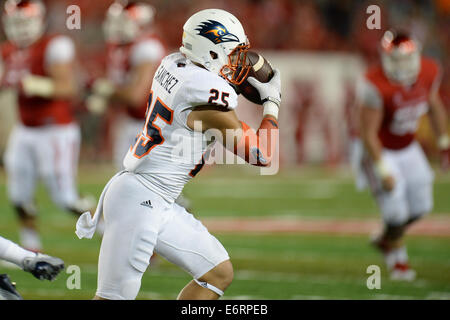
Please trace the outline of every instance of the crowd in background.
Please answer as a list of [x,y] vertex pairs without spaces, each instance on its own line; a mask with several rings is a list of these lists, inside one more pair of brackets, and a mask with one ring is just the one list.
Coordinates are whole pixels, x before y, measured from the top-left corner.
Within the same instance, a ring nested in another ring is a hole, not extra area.
[[[156,9],[155,24],[155,31],[168,47],[175,51],[181,44],[181,29],[187,18],[193,13],[201,9],[214,7],[228,10],[237,16],[243,23],[253,48],[272,50],[325,51],[336,51],[353,52],[363,55],[369,63],[377,60],[377,46],[383,31],[387,28],[394,27],[410,30],[423,44],[425,53],[439,59],[445,70],[443,88],[443,92],[450,92],[450,65],[446,62],[450,60],[450,0],[408,0],[386,1],[374,0],[368,1],[350,0],[190,0],[143,0],[153,5]],[[68,5],[75,3],[82,9],[82,29],[71,33],[78,40],[81,54],[87,55],[96,50],[101,50],[102,44],[101,24],[107,8],[114,0],[56,0],[47,0],[50,10],[49,14],[51,26],[62,26],[67,16],[65,12]],[[370,14],[366,12],[367,6],[376,4],[381,8],[381,30],[369,30],[366,26],[366,21]],[[444,96],[445,104],[450,106],[450,96]],[[56,30],[63,33],[68,30]]]
[[[347,0],[334,1],[330,0],[188,0],[142,0],[153,5],[156,10],[156,28],[158,33],[170,48],[177,48],[180,44],[181,34],[180,30],[185,20],[193,13],[201,9],[214,7],[228,10],[237,16],[242,22],[254,48],[282,50],[330,50],[362,52],[369,56],[376,53],[376,45],[382,31],[390,26],[410,29],[424,44],[427,52],[443,60],[448,57],[450,45],[450,0],[427,0],[369,1]],[[66,18],[64,11],[68,5],[75,3],[82,9],[82,28],[78,37],[86,44],[92,44],[101,40],[99,25],[103,19],[106,9],[113,0],[99,0],[95,1],[85,0],[48,0],[52,25],[60,25],[61,20]],[[381,10],[381,31],[367,30],[365,21],[369,15],[366,11],[367,6],[377,4]]]
[[[349,0],[213,0],[142,0],[153,5],[156,11],[154,30],[170,50],[177,50],[181,43],[182,27],[187,18],[196,11],[206,8],[220,8],[230,11],[242,21],[253,48],[257,50],[294,51],[333,51],[354,53],[362,56],[369,63],[375,62],[378,57],[377,51],[379,40],[384,30],[394,27],[410,30],[423,44],[425,54],[430,55],[437,59],[443,67],[444,73],[441,93],[445,106],[450,109],[450,22],[450,0],[407,0],[387,1],[373,0],[369,1]],[[44,0],[48,7],[49,28],[53,31],[68,34],[75,39],[78,47],[78,55],[87,79],[96,77],[96,70],[100,73],[104,44],[101,26],[106,10],[113,0]],[[81,8],[81,30],[68,30],[64,28],[67,17],[67,6],[75,4]],[[366,20],[371,15],[365,11],[369,5],[379,5],[381,14],[381,30],[369,30],[366,26]],[[89,131],[98,130],[99,123],[90,116],[84,116],[84,128]],[[89,135],[83,140],[89,143]]]

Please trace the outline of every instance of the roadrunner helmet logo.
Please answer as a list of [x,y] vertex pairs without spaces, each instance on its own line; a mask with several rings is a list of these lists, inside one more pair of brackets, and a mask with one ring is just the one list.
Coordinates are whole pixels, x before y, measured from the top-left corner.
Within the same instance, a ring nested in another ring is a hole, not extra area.
[[206,22],[202,22],[195,30],[199,31],[198,34],[207,38],[215,44],[234,41],[239,42],[239,40],[237,36],[229,32],[228,31],[225,26],[218,22],[214,20],[209,20]]

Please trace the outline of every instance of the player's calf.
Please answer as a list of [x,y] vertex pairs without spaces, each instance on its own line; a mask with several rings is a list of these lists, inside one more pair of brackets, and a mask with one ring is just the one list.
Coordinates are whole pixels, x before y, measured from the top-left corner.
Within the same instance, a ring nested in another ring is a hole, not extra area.
[[186,286],[180,293],[177,299],[180,300],[210,300],[217,299],[223,296],[225,290],[228,288],[232,281],[234,276],[233,268],[230,260],[226,260],[215,267],[202,276],[189,282]]
[[405,230],[406,226],[405,224],[398,226],[391,225],[385,224],[384,230],[381,234],[377,236],[372,239],[371,244],[381,251],[385,254],[391,250],[400,246],[401,246],[402,240]]
[[19,236],[20,240],[20,244],[24,247],[32,251],[37,252],[42,250],[42,244],[38,233],[37,220],[37,210],[34,204],[30,203],[25,204],[13,203],[15,211],[19,219],[20,227]]
[[407,222],[399,226],[386,225],[383,233],[372,241],[372,244],[383,253],[384,259],[387,267],[390,273],[391,280],[408,281],[414,280],[416,276],[416,272],[409,267],[408,256],[406,247],[403,243],[403,236],[409,222]]
[[215,286],[223,291],[225,291],[232,282],[234,277],[233,267],[230,260],[227,260],[218,265],[207,273],[196,280],[200,282],[207,282],[207,283]]

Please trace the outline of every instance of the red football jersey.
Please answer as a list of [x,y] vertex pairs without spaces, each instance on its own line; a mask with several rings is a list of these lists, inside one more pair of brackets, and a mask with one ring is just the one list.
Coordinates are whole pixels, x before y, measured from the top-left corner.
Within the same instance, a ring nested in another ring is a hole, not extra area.
[[44,66],[45,62],[45,54],[47,46],[51,40],[58,35],[44,36],[33,44],[25,48],[19,48],[12,43],[8,41],[2,44],[0,49],[4,66],[4,72],[1,81],[1,85],[14,87],[19,89],[18,103],[21,122],[27,126],[41,126],[53,124],[67,124],[74,121],[72,106],[70,101],[61,99],[50,99],[39,97],[29,97],[24,95],[20,88],[20,84],[21,80],[25,75],[30,74],[41,76],[48,76]]
[[[164,50],[164,52],[160,58],[166,55],[166,49],[162,42],[155,36],[149,35],[150,36],[143,37],[129,44],[121,45],[111,44],[107,44],[106,67],[107,78],[115,84],[118,85],[122,85],[128,81],[130,76],[130,72],[132,68],[132,57],[133,51],[142,41],[151,40],[160,45]],[[141,107],[137,108],[129,105],[124,105],[129,116],[136,119],[145,119],[145,117],[147,106],[147,101],[144,101]],[[147,87],[151,88],[151,83],[149,83]],[[159,60],[155,63],[159,64]]]
[[439,73],[439,68],[437,64],[434,60],[423,57],[421,59],[421,68],[416,83],[410,87],[406,87],[391,83],[384,74],[381,64],[369,69],[365,75],[367,80],[376,87],[382,101],[384,115],[379,133],[379,137],[384,147],[390,149],[402,149],[409,145],[414,139],[417,129],[419,120],[428,110],[428,100],[433,83],[437,80]]

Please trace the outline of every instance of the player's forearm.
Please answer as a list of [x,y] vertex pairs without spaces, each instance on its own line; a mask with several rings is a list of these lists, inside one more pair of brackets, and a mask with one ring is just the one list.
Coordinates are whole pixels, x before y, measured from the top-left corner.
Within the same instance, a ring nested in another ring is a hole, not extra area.
[[67,99],[71,99],[76,97],[78,92],[78,86],[75,80],[71,79],[72,80],[62,81],[54,81],[55,84],[53,97],[56,98]]
[[152,78],[155,71],[155,65],[152,63],[144,63],[134,67],[131,73],[130,81],[124,85],[116,87],[115,97],[123,101],[132,107],[140,108],[145,102],[148,96],[152,81]]
[[15,243],[7,239],[0,237],[0,259],[2,259],[13,263],[23,268],[23,260],[28,257],[31,257],[35,255],[35,253],[24,249]]
[[373,133],[366,133],[362,132],[362,138],[365,148],[371,159],[375,162],[380,161],[382,157],[382,145],[377,135]]
[[447,117],[448,117],[442,102],[438,95],[435,95],[430,101],[430,110],[429,112],[431,125],[435,134],[438,139],[438,143],[439,145],[443,144],[448,144],[448,142],[446,143],[445,140],[448,140],[448,133],[447,129],[448,123]]
[[255,166],[269,166],[273,158],[278,142],[278,138],[279,132],[277,119],[273,116],[267,114],[263,119],[259,128],[256,132],[245,123],[241,121],[242,127],[242,135],[234,149],[234,153],[242,158],[247,162]]
[[147,91],[147,85],[138,85],[138,84],[134,86],[130,85],[119,87],[117,87],[114,93],[112,98],[118,99],[126,103],[126,104],[136,108],[141,107],[147,97],[148,92]]
[[71,78],[58,78],[48,77],[33,75],[27,75],[22,81],[22,89],[23,93],[27,96],[34,96],[46,98],[50,99],[54,98],[65,99],[71,99],[76,97],[78,91],[76,81]]
[[372,160],[376,174],[383,178],[383,179],[391,176],[392,172],[390,166],[383,157],[382,151],[383,149],[382,145],[377,135],[373,134],[365,135],[363,133],[363,142],[367,151],[369,155]]
[[362,105],[360,109],[360,134],[366,150],[373,162],[380,167],[384,167],[382,156],[382,144],[378,136],[379,131],[381,126],[383,115],[381,108],[375,108],[369,107]]

